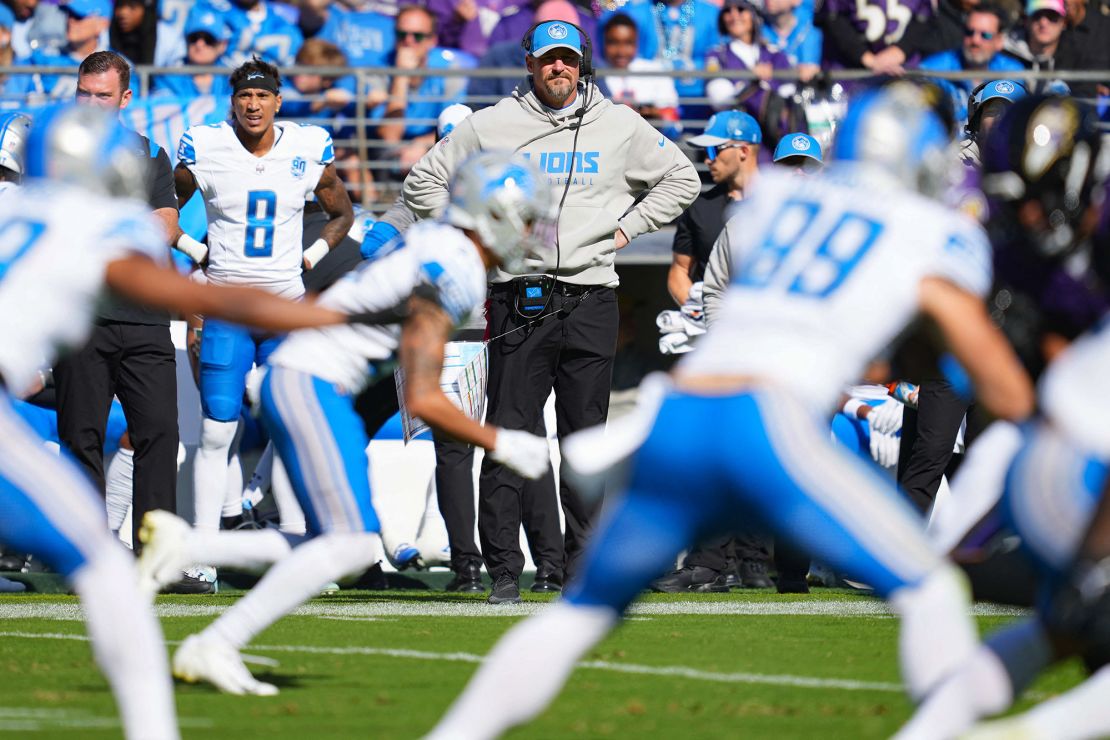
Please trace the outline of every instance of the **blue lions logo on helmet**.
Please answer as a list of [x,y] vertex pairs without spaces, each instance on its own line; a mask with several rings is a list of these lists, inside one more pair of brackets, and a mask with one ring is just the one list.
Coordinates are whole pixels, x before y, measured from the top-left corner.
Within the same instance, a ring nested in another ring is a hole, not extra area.
[[557,40],[561,40],[567,37],[568,33],[568,30],[566,26],[560,24],[556,24],[549,27],[548,32],[550,38]]
[[797,151],[807,151],[811,145],[810,141],[805,136],[796,136],[791,141],[792,147]]

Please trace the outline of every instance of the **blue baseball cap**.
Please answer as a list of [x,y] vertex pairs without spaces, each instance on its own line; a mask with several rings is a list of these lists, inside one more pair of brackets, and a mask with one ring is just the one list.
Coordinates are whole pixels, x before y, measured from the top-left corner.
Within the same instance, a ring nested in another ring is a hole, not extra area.
[[582,56],[585,46],[582,35],[574,25],[560,21],[550,21],[538,24],[533,31],[527,47],[532,57],[539,57],[556,48],[567,48]]
[[687,141],[694,146],[702,147],[719,146],[730,143],[739,142],[754,144],[760,144],[762,140],[761,128],[755,118],[748,114],[737,110],[730,110],[715,114],[709,119],[708,124],[703,134],[691,138]]
[[83,19],[91,16],[111,19],[113,15],[113,7],[110,0],[69,0],[62,7],[63,10],[79,19]]
[[773,152],[773,161],[777,162],[790,157],[808,157],[819,163],[823,161],[821,147],[817,139],[807,133],[797,132],[784,134]]
[[215,38],[218,42],[227,41],[230,37],[230,30],[220,14],[209,7],[197,5],[189,12],[183,29],[185,38],[197,33],[205,33]]

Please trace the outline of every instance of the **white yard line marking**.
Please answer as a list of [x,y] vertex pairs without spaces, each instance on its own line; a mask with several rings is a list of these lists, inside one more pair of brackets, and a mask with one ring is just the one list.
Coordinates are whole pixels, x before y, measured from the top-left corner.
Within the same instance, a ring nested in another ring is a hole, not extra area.
[[[853,691],[901,692],[901,686],[895,683],[789,675],[763,674],[743,672],[727,673],[706,671],[684,666],[656,666],[600,661],[586,661],[579,664],[579,668],[649,676],[674,677],[717,683],[754,684],[823,689],[837,689]],[[403,649],[350,646],[340,647],[293,645],[252,645],[249,649],[256,652],[300,653],[305,654],[377,656],[440,662],[482,663],[484,656],[462,652],[449,653]],[[88,640],[85,636],[54,633],[23,632],[0,632],[0,637],[12,637],[28,639]],[[167,641],[172,645],[178,641]]]
[[[0,732],[34,732],[60,728],[71,729],[113,729],[121,727],[119,719],[114,716],[95,716],[80,710],[16,707],[0,707]],[[207,718],[179,717],[179,725],[183,727],[200,728],[209,728],[213,726],[212,720]]]
[[[890,610],[880,601],[872,599],[847,599],[841,600],[757,601],[748,602],[710,601],[646,602],[632,605],[629,616],[697,615],[712,616],[809,616],[855,618],[883,618],[892,616]],[[321,600],[307,603],[293,612],[294,616],[357,618],[376,617],[518,617],[534,614],[546,606],[548,602],[529,602],[517,605],[489,605],[483,602],[424,602],[378,601],[337,603]],[[31,618],[81,622],[83,613],[76,601],[65,603],[0,603],[0,620],[21,620]],[[159,603],[155,605],[156,614],[162,618],[216,616],[229,609],[230,605]],[[1028,610],[987,604],[976,604],[970,612],[977,616],[1020,616],[1028,614]]]

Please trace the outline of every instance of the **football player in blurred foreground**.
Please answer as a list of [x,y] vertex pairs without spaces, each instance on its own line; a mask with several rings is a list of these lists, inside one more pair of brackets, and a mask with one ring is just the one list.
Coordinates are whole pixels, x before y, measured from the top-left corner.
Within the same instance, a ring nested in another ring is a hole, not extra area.
[[[927,197],[943,188],[947,138],[941,124],[913,91],[881,90],[862,95],[850,108],[832,153],[836,162],[823,174],[803,179],[771,170],[733,218],[745,228],[726,229],[734,261],[731,286],[714,326],[667,380],[640,390],[648,398],[629,419],[567,439],[563,455],[579,475],[602,474],[616,460],[631,455],[629,474],[595,533],[584,571],[568,588],[565,599],[509,630],[429,737],[434,738],[491,738],[535,716],[555,697],[580,657],[614,628],[624,610],[685,546],[754,518],[836,570],[871,584],[901,618],[900,653],[903,678],[911,698],[918,701],[976,649],[976,633],[962,576],[930,548],[919,521],[889,482],[864,461],[830,443],[827,422],[843,387],[861,375],[866,365],[919,311],[934,320],[979,391],[980,402],[1002,418],[1020,419],[1032,412],[1032,385],[1001,334],[990,322],[982,297],[991,285],[990,249],[981,227]],[[498,697],[496,712],[488,710],[489,697]],[[707,439],[705,429],[728,430]]]

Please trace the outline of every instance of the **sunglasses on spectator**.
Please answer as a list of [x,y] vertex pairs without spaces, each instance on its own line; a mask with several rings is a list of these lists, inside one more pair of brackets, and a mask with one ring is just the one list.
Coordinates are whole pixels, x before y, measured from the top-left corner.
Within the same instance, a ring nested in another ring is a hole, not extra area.
[[969,38],[977,36],[986,41],[991,41],[996,36],[996,32],[990,32],[969,28],[964,28],[964,35]]
[[397,30],[396,35],[399,40],[410,38],[420,44],[433,35],[429,32],[417,32],[413,31]]
[[730,149],[739,147],[742,145],[738,143],[736,144],[728,144],[713,146],[709,146],[705,147],[706,157],[709,161],[715,161],[720,152]]
[[1039,20],[1046,20],[1053,24],[1061,22],[1063,20],[1064,16],[1052,10],[1042,10],[1034,13],[1031,17],[1031,21],[1035,22]]
[[187,43],[191,45],[199,41],[210,47],[214,47],[219,43],[215,37],[210,34],[203,32],[197,32],[187,37]]

